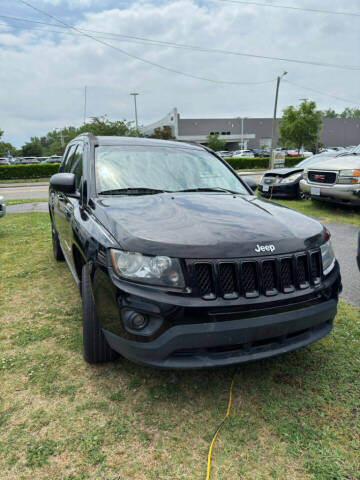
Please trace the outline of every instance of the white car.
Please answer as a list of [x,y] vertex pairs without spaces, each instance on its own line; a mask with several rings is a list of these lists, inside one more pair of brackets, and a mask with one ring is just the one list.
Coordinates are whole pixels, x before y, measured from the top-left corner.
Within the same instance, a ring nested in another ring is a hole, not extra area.
[[233,152],[234,154],[234,156],[239,157],[253,158],[255,157],[253,152],[250,150],[240,150]]

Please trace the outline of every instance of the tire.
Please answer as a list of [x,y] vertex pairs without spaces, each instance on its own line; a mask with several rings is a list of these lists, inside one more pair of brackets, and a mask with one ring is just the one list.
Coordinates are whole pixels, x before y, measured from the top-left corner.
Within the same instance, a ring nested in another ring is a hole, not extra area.
[[102,363],[115,360],[119,355],[118,353],[111,349],[106,340],[99,323],[95,307],[95,304],[91,290],[89,274],[85,264],[82,269],[82,280],[81,284],[82,288],[83,324],[83,354],[84,358],[87,362],[92,364],[97,363]]
[[60,244],[57,232],[56,231],[54,224],[52,222],[52,240],[53,254],[56,261],[64,261],[64,257]]
[[306,200],[306,196],[305,192],[304,192],[300,189],[300,185],[298,188],[298,196],[297,194],[298,199],[302,200]]

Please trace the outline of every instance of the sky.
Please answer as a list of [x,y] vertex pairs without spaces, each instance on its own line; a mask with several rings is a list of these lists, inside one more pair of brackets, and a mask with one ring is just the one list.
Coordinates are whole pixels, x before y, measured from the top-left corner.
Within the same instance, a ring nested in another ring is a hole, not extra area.
[[[87,86],[87,118],[107,114],[110,119],[134,120],[134,107],[131,92],[137,91],[139,123],[145,125],[158,120],[176,106],[182,118],[221,117],[271,117],[273,112],[276,80],[286,69],[288,73],[280,87],[279,111],[289,105],[296,105],[304,98],[315,100],[320,109],[333,108],[337,111],[360,105],[360,6],[358,0],[278,0],[257,0],[257,3],[284,5],[359,13],[355,15],[345,16],[239,4],[217,0],[27,0],[32,5],[76,28],[101,32],[92,35],[116,48],[105,45],[70,29],[4,18],[9,16],[60,25],[57,21],[15,0],[0,0],[0,129],[5,131],[3,139],[19,147],[32,136],[42,136],[50,130],[68,125],[81,126],[84,116],[84,87]],[[203,52],[154,44],[129,38],[124,35],[220,50],[358,67],[352,70],[209,52]],[[123,52],[170,69],[221,82],[251,83],[247,85],[220,84],[187,77],[128,56]]]

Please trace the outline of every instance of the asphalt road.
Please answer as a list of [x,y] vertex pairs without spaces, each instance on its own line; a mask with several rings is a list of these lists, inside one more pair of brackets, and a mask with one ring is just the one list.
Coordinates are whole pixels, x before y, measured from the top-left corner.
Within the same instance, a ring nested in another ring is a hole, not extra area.
[[5,184],[0,185],[0,195],[4,196],[5,200],[20,199],[28,199],[26,198],[36,199],[47,198],[48,194],[48,184],[39,184],[36,183],[32,184],[13,184],[5,186]]
[[338,222],[325,224],[331,233],[333,246],[335,253],[340,265],[343,285],[343,291],[341,297],[346,301],[356,306],[360,307],[360,272],[356,262],[357,238],[359,227],[354,226],[343,223]]
[[[360,307],[360,272],[358,269],[356,261],[357,237],[359,229],[358,227],[338,222],[326,224],[332,235],[333,246],[335,253],[340,265],[343,283],[343,291],[341,297],[346,301],[355,306]],[[48,208],[47,203],[42,202],[38,203],[32,203],[9,206],[7,208],[8,213],[16,213],[36,211],[47,212]]]

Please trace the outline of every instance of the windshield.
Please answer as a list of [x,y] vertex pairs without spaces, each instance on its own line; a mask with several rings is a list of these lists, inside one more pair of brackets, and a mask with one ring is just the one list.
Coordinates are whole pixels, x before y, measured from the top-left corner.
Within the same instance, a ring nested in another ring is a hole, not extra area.
[[97,188],[97,192],[126,189],[150,189],[156,191],[177,191],[203,189],[222,189],[248,195],[248,192],[237,176],[232,173],[221,161],[207,151],[192,149],[165,147],[133,146],[98,146],[95,151],[95,164]]
[[357,146],[351,150],[349,151],[352,153],[360,154],[360,145]]

